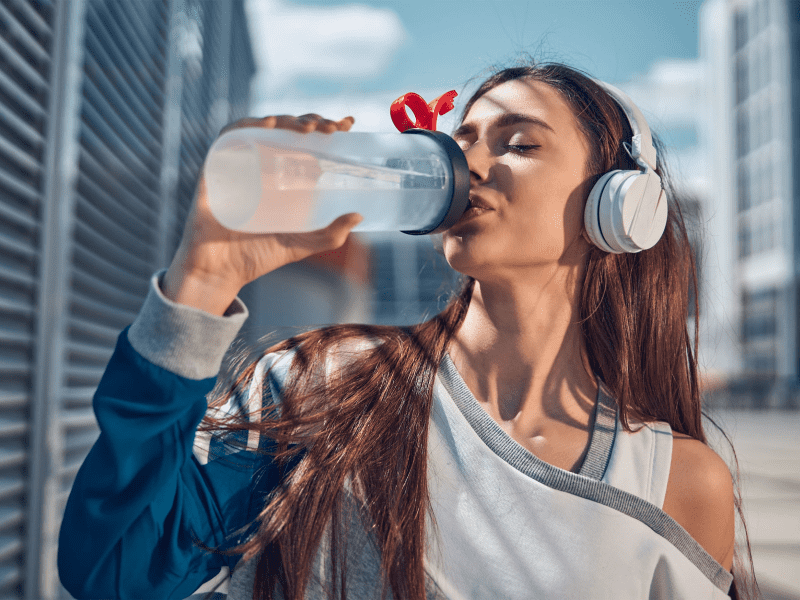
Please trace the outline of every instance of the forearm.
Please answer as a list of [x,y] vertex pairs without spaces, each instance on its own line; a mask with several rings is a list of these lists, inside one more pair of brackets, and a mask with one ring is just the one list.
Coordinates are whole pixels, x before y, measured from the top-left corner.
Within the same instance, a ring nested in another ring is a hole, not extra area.
[[200,465],[193,454],[194,434],[207,409],[206,396],[212,389],[224,353],[246,316],[246,308],[230,319],[174,308],[153,289],[132,327],[123,332],[94,397],[93,405],[101,433],[77,474],[64,514],[59,541],[58,566],[63,585],[76,597],[154,598],[184,598],[223,564],[223,558],[203,551],[193,543],[193,535],[209,546],[223,544],[226,533],[246,523],[252,469],[242,462],[243,468],[234,469],[218,464]]

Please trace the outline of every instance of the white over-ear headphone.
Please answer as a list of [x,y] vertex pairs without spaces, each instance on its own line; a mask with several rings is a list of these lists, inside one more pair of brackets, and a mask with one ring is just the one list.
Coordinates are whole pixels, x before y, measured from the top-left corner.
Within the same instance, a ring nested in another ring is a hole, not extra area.
[[589,237],[596,246],[610,253],[636,253],[654,246],[663,235],[667,219],[667,197],[659,177],[655,172],[657,161],[656,151],[653,145],[650,130],[643,115],[627,95],[607,83],[595,81],[616,100],[626,114],[633,133],[632,144],[624,143],[624,147],[642,170],[615,170],[602,175],[590,192],[585,209],[585,226]]

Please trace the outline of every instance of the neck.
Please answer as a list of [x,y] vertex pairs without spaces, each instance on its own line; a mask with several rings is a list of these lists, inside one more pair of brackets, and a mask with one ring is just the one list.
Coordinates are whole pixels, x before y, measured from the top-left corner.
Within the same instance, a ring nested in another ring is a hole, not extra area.
[[579,268],[562,268],[538,278],[542,283],[537,285],[516,278],[510,281],[476,281],[471,301],[464,321],[451,342],[450,353],[455,364],[478,399],[495,419],[533,436],[555,422],[583,427],[587,424],[596,400],[597,384],[586,359],[579,324],[578,296]]

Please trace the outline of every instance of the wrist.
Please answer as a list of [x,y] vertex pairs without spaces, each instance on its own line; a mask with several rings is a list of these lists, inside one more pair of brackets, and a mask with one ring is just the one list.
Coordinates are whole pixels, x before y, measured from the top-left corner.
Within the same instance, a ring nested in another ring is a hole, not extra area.
[[242,286],[219,276],[202,273],[188,273],[176,268],[174,264],[169,267],[162,280],[161,290],[164,296],[172,302],[196,308],[217,316],[223,316],[236,298]]

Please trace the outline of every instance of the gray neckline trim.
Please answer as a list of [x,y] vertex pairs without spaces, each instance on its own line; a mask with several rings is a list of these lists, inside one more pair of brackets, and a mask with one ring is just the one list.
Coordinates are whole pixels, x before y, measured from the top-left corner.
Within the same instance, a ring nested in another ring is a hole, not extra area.
[[598,390],[597,410],[589,451],[578,474],[561,469],[541,460],[506,434],[479,404],[460,375],[449,354],[445,351],[438,373],[443,384],[461,413],[480,438],[491,450],[512,467],[548,487],[594,501],[619,511],[640,521],[673,545],[685,556],[717,587],[727,594],[733,578],[685,529],[659,508],[639,497],[602,482],[613,445],[617,419],[617,408],[602,382]]

